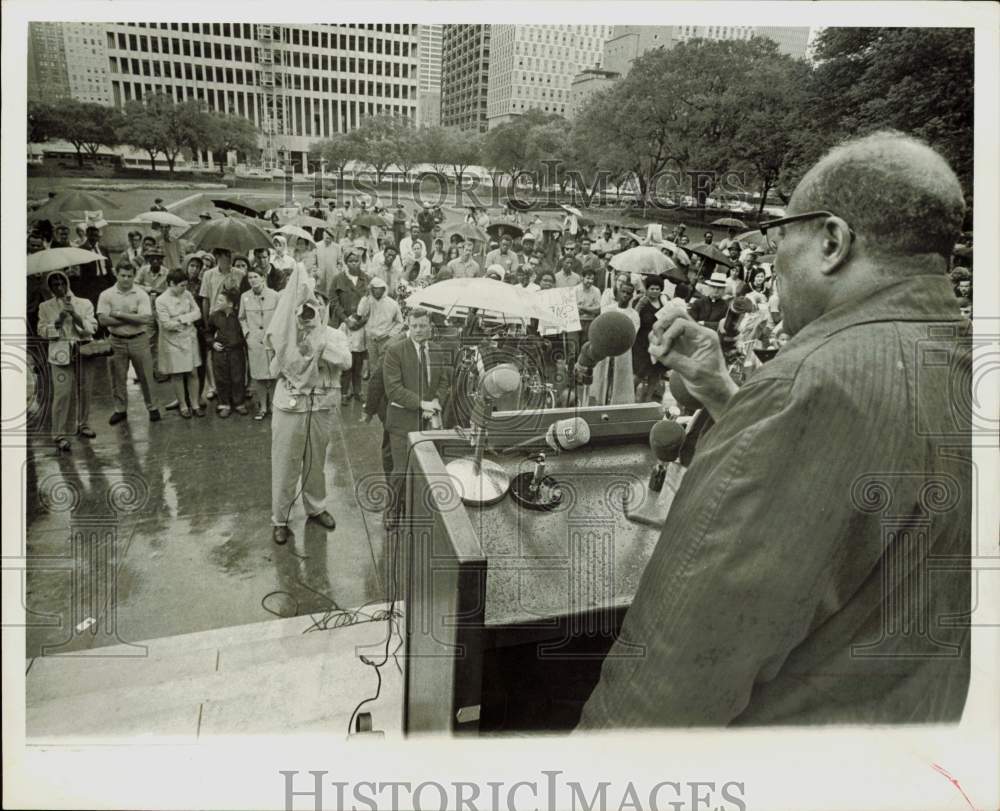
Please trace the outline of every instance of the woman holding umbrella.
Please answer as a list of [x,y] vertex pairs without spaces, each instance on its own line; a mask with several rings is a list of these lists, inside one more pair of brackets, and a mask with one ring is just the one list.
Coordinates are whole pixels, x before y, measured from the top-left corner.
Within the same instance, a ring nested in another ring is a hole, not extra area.
[[[40,304],[38,314],[38,336],[48,339],[48,359],[52,389],[51,425],[57,448],[62,452],[69,452],[71,448],[69,436],[76,434],[91,439],[96,435],[88,425],[92,372],[90,358],[80,357],[80,344],[90,340],[97,330],[98,325],[92,304],[86,299],[75,296],[70,288],[68,276],[61,270],[54,270],[45,276],[45,288],[51,296]],[[75,394],[76,414],[71,410]]]

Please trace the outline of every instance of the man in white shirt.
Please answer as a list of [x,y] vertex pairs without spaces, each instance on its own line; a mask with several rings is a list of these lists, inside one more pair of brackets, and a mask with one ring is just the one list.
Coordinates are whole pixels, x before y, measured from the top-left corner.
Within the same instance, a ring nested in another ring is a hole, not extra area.
[[399,253],[401,261],[405,266],[410,260],[410,256],[414,253],[413,248],[414,244],[419,243],[423,246],[423,242],[420,238],[420,227],[415,223],[409,227],[409,235],[403,238],[399,244]]
[[474,245],[472,240],[465,240],[462,244],[461,253],[459,257],[450,261],[447,266],[452,273],[454,278],[476,278],[482,276],[482,270],[473,256]]

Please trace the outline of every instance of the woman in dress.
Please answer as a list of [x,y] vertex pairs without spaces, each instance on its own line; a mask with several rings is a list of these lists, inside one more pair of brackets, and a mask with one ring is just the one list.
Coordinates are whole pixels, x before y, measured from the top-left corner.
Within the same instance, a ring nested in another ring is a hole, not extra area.
[[203,417],[205,412],[200,403],[198,369],[202,365],[197,331],[194,324],[201,319],[201,310],[188,288],[188,275],[184,270],[174,269],[167,275],[167,290],[157,298],[155,307],[158,326],[160,371],[168,375],[179,405],[180,416],[190,419],[192,411],[199,417]]
[[250,268],[247,274],[247,279],[250,289],[243,293],[240,301],[239,318],[246,342],[251,390],[257,404],[254,420],[261,420],[268,414],[273,388],[274,380],[269,368],[273,353],[263,340],[277,305],[279,294],[266,286],[264,276],[257,268]]
[[[631,404],[635,402],[635,394],[632,352],[631,347],[620,355],[602,360],[594,367],[593,380],[590,390],[590,400],[592,404],[601,405]],[[615,301],[608,305],[602,305],[602,313],[610,311],[621,312],[628,316],[637,332],[640,326],[639,315],[632,306],[635,288],[627,277],[620,281],[615,290]]]

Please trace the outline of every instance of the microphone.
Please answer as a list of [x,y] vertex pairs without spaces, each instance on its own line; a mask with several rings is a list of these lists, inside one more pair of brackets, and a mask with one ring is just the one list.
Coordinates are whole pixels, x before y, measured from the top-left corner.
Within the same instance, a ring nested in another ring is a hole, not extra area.
[[648,488],[651,492],[661,492],[666,475],[666,464],[676,460],[680,451],[685,438],[685,432],[682,426],[671,420],[661,420],[652,427],[649,436],[649,445],[657,461],[650,476]]
[[[631,320],[624,313],[611,310],[600,314],[591,324],[589,331],[589,339],[582,347],[575,366],[575,377],[578,385],[587,386],[593,382],[593,369],[602,359],[623,354],[631,348],[636,338],[636,330]],[[582,397],[577,400],[586,406],[590,391],[585,389]]]
[[485,372],[480,383],[479,391],[484,400],[494,401],[519,390],[522,382],[520,373],[515,365],[509,363],[495,366]]
[[514,453],[525,448],[539,445],[544,442],[548,447],[557,452],[574,450],[590,442],[591,436],[589,424],[581,416],[559,420],[551,424],[545,434],[536,436],[515,445],[502,451],[503,454]]

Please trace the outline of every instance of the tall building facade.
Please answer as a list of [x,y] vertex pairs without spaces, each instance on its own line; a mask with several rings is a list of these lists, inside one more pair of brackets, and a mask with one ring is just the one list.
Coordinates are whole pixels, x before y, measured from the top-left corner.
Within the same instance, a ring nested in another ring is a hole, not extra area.
[[106,105],[112,104],[108,72],[108,62],[105,33],[107,26],[103,23],[62,23],[69,83],[71,96],[76,99]]
[[572,80],[578,73],[601,62],[605,42],[612,33],[612,26],[600,25],[492,25],[487,106],[488,127],[492,128],[512,120],[533,108],[566,116],[570,102]]
[[811,29],[806,27],[757,26],[755,30],[755,35],[771,39],[777,43],[781,52],[796,58],[807,58]]
[[417,118],[419,49],[417,25],[404,24],[330,25],[320,24],[282,25],[238,23],[113,23],[104,25],[112,104],[118,106],[160,91],[180,100],[202,99],[210,110],[247,117],[262,131],[260,160],[266,168],[275,165],[284,154],[305,171],[309,146],[316,140],[355,129],[364,117],[385,113]]
[[417,114],[416,123],[420,126],[436,126],[440,124],[441,101],[442,33],[443,26],[439,24],[429,25],[418,25],[418,64],[417,87]]
[[63,30],[63,24],[59,22],[33,22],[29,24],[28,41],[28,59],[27,94],[29,100],[41,102],[52,102],[70,97],[70,89]]
[[487,130],[487,101],[489,68],[491,49],[491,27],[487,25],[448,24],[444,26],[442,39],[441,122],[442,126],[477,130],[483,132]]
[[595,67],[582,71],[573,78],[570,89],[570,100],[565,115],[567,119],[574,120],[578,112],[592,95],[615,84],[622,74]]

